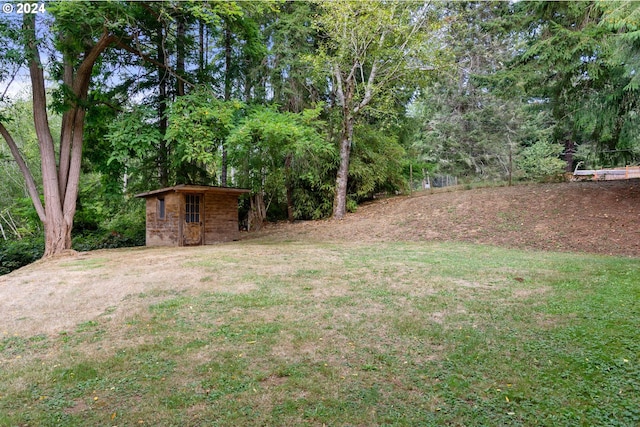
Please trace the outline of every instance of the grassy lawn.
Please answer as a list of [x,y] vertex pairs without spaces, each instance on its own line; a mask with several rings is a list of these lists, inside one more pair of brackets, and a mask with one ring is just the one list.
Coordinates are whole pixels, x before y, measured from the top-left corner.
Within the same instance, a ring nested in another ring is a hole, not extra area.
[[162,295],[134,295],[130,298],[152,299],[143,312],[133,312],[121,321],[104,315],[54,337],[0,335],[0,426],[251,426],[338,425],[363,426],[390,425],[511,426],[640,426],[640,259],[508,250],[476,245],[416,243],[351,244],[272,242],[266,240],[241,242],[200,252],[181,266],[192,271],[194,281],[243,288],[243,292],[207,292],[196,295],[181,291],[181,283]]

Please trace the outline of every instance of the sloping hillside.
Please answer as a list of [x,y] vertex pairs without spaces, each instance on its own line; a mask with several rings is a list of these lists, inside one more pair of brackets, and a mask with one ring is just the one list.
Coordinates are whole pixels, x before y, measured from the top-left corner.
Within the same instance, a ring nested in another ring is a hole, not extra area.
[[[244,234],[245,242],[201,247],[166,248],[130,248],[77,253],[37,262],[0,278],[0,337],[10,334],[29,336],[37,334],[55,334],[85,322],[105,317],[123,322],[131,314],[146,310],[149,304],[182,294],[215,290],[231,294],[251,291],[255,285],[245,279],[246,270],[237,268],[238,262],[227,264],[227,258],[240,259],[249,271],[254,264],[275,259],[287,259],[299,241],[301,246],[318,241],[334,241],[357,247],[359,242],[428,241],[456,240],[523,248],[586,252],[640,257],[640,180],[536,185],[416,194],[379,200],[364,205],[341,221],[330,220],[272,224],[259,232]],[[313,259],[314,263],[336,262],[325,254]],[[287,274],[273,265],[269,274]]]
[[510,247],[634,256],[640,256],[640,180],[621,181],[580,182],[488,188],[469,190],[422,192],[411,195],[378,200],[361,206],[356,213],[350,214],[342,221],[314,221],[291,224],[283,223],[268,226],[254,236],[271,236],[290,239],[323,239],[357,241],[387,241],[452,240],[491,244]]

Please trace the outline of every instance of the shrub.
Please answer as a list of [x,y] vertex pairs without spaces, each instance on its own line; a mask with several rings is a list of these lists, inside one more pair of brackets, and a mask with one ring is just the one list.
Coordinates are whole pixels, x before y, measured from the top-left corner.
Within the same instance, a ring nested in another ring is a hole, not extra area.
[[540,180],[563,172],[566,163],[558,157],[563,151],[563,147],[559,144],[554,144],[544,141],[539,141],[531,146],[524,149],[521,154],[518,164],[528,178]]
[[145,246],[145,227],[144,222],[128,222],[120,220],[114,220],[107,229],[103,228],[96,231],[79,235],[73,238],[73,249],[80,251],[87,251],[99,249],[107,249],[124,247]]
[[44,240],[42,236],[30,237],[19,240],[14,240],[0,241],[0,275],[8,274],[12,271],[29,264],[41,258],[44,252]]

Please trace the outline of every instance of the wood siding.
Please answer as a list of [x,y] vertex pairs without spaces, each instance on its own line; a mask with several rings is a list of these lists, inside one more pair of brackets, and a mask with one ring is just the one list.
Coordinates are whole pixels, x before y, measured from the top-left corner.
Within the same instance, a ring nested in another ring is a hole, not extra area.
[[238,195],[216,194],[205,194],[204,197],[204,239],[204,243],[207,244],[237,240],[240,236],[238,220]]
[[[182,209],[182,195],[177,193],[168,193],[155,197],[148,197],[146,200],[146,246],[178,246],[180,241],[180,220]],[[158,216],[159,211],[158,200],[164,198],[165,204],[165,218],[161,220]]]

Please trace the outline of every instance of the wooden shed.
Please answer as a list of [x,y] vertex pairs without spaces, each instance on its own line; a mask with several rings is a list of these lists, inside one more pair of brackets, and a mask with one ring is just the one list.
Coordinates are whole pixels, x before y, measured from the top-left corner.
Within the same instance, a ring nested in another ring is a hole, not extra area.
[[249,190],[233,188],[190,185],[177,185],[172,187],[164,188],[139,194],[135,197],[146,198],[146,246],[184,246],[203,245],[235,240],[239,239],[238,199],[241,194],[250,192]]

